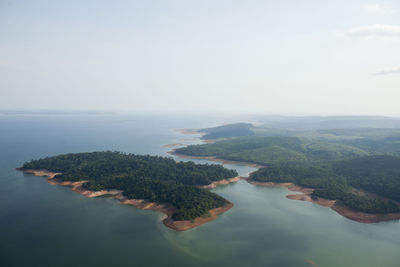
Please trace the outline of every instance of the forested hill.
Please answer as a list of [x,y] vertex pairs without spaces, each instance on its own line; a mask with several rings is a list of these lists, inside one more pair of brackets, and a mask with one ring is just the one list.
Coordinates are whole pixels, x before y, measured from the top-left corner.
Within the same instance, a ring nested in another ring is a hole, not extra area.
[[374,156],[364,157],[339,162],[334,164],[333,167],[334,172],[346,178],[347,182],[352,186],[363,189],[367,191],[375,193],[400,202],[400,159],[399,157],[383,155],[378,155]]
[[93,152],[87,153],[67,154],[30,161],[23,164],[23,169],[41,169],[63,173],[55,178],[68,181],[89,180],[83,186],[90,190],[115,189],[123,190],[123,194],[129,198],[144,199],[161,203],[169,203],[176,207],[176,212],[172,217],[176,220],[189,220],[204,215],[211,209],[222,206],[227,202],[223,198],[205,189],[198,188],[193,185],[206,185],[212,182],[237,176],[237,172],[215,164],[196,164],[192,162],[177,162],[171,158],[155,156],[127,154],[116,152]]
[[305,162],[327,160],[334,160],[352,158],[369,155],[368,152],[353,146],[338,143],[306,140],[295,137],[277,136],[271,137],[242,137],[219,141],[213,144],[192,145],[190,146],[176,149],[176,153],[195,156],[214,156],[223,159],[242,161],[246,161],[263,165],[270,165],[275,163],[288,162]]
[[358,147],[340,142],[322,141],[317,138],[313,139],[283,136],[265,137],[253,136],[228,139],[211,144],[195,145],[177,149],[177,153],[196,156],[215,156],[222,159],[251,162],[267,166],[266,168],[262,168],[252,174],[251,178],[258,181],[285,182],[292,182],[305,187],[315,188],[314,196],[338,200],[347,206],[363,212],[376,213],[399,212],[400,208],[396,203],[357,193],[353,188],[362,189],[396,201],[400,201],[400,158],[386,155],[373,155],[371,151],[364,150]]
[[249,123],[237,123],[233,124],[229,124],[210,128],[205,128],[200,130],[200,132],[202,132],[206,134],[201,138],[204,139],[210,139],[208,140],[215,139],[226,138],[244,136],[250,136],[254,135],[254,132],[250,129],[254,126],[253,125]]

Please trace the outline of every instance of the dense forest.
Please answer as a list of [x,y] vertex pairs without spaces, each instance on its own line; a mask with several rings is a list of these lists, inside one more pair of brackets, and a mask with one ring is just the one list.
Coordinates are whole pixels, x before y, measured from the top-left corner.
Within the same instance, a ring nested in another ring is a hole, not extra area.
[[180,154],[199,156],[214,156],[225,159],[242,161],[246,161],[263,165],[268,165],[286,162],[306,162],[314,161],[335,160],[353,158],[369,155],[370,153],[359,148],[344,144],[331,142],[304,140],[300,138],[296,137],[279,136],[265,137],[251,136],[253,137],[240,137],[219,141],[213,144],[193,145],[177,149],[176,152]]
[[399,157],[383,155],[365,157],[339,162],[334,164],[333,169],[337,174],[345,177],[349,185],[366,190],[367,191],[375,193],[400,202],[400,159]]
[[190,220],[205,214],[211,209],[223,206],[227,202],[221,197],[207,190],[195,187],[195,185],[206,185],[216,181],[237,176],[237,172],[215,164],[196,164],[192,162],[177,162],[170,158],[156,156],[128,154],[106,151],[108,152],[99,152],[68,154],[45,158],[24,163],[22,169],[40,169],[62,173],[55,178],[68,181],[89,180],[83,186],[90,190],[115,189],[123,190],[123,194],[129,198],[143,199],[160,203],[170,203],[177,209],[172,218],[178,220]]
[[[303,132],[281,136],[279,131],[275,131],[278,135],[270,136],[271,131],[267,131],[269,136],[256,136],[238,137],[221,140],[213,144],[194,145],[177,149],[176,152],[181,154],[199,156],[214,156],[218,158],[256,163],[266,166],[253,173],[251,178],[258,181],[287,182],[292,182],[299,185],[315,189],[313,196],[334,199],[353,209],[370,213],[377,213],[400,212],[400,207],[393,201],[400,201],[400,158],[387,155],[375,155],[373,148],[363,145],[355,145],[355,143],[368,144],[380,144],[381,152],[386,144],[384,140],[393,139],[390,135],[397,132],[393,130],[379,130],[375,129],[370,133],[365,129],[350,129],[346,131],[342,130]],[[383,198],[374,197],[369,194],[364,194],[354,188],[361,189],[382,196]],[[259,135],[265,130],[258,131],[257,128],[253,130]]]

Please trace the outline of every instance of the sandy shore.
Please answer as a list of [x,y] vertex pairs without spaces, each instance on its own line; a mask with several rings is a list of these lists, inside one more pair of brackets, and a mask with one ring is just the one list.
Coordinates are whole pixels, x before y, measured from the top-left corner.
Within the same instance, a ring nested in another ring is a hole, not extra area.
[[[200,131],[202,130],[200,129],[176,129],[176,131],[182,134],[186,135],[201,134],[205,135],[205,133]],[[215,140],[204,139],[203,140],[201,136],[200,139],[203,143],[208,144],[216,143],[215,142]],[[193,138],[189,139],[180,139],[180,141],[191,141],[198,140],[198,138]]]
[[[121,190],[109,190],[93,191],[84,189],[82,185],[87,182],[86,180],[78,181],[63,181],[55,177],[60,173],[49,172],[44,170],[25,170],[21,168],[17,168],[25,173],[32,174],[36,176],[42,176],[47,177],[47,181],[51,184],[72,187],[72,191],[76,192],[89,198],[104,196],[112,196],[118,200],[123,204],[135,206],[136,208],[157,211],[165,214],[166,215],[162,222],[168,227],[177,231],[183,231],[191,229],[216,219],[218,215],[228,210],[233,207],[233,204],[229,202],[223,206],[215,209],[209,210],[209,215],[203,217],[199,217],[193,220],[177,221],[173,220],[172,216],[175,211],[175,207],[167,204],[159,204],[154,202],[150,202],[142,199],[129,199],[123,195]],[[210,184],[211,188],[215,187],[218,184],[226,184],[240,180],[240,177],[235,177],[224,181],[220,181],[214,185]]]
[[181,158],[192,159],[204,159],[208,160],[222,163],[226,164],[230,164],[237,165],[246,166],[256,168],[261,168],[266,167],[261,165],[247,162],[234,161],[230,160],[220,159],[213,156],[191,156],[177,153],[175,149],[172,150],[167,152],[169,154],[174,155]]
[[203,185],[197,187],[203,188],[207,188],[209,189],[214,188],[218,185],[224,185],[237,182],[242,178],[241,176],[237,176],[232,178],[220,180],[219,181],[215,181],[208,185]]
[[167,144],[162,146],[166,148],[172,147],[181,146],[187,146],[187,145],[180,143],[175,143],[171,144]]
[[175,221],[169,218],[164,219],[163,222],[166,226],[171,228],[175,230],[182,231],[188,230],[211,221],[217,219],[218,215],[223,213],[227,211],[233,207],[232,203],[228,202],[228,203],[221,207],[210,210],[208,216],[200,217],[197,218],[192,221],[191,220],[181,221]]
[[322,198],[313,198],[308,194],[295,194],[293,195],[289,195],[285,196],[289,199],[300,200],[311,202],[320,205],[328,207],[335,211],[341,215],[349,219],[362,223],[375,223],[385,221],[400,220],[400,213],[376,214],[366,213],[354,210],[337,202],[334,200],[330,200]]
[[255,181],[249,178],[245,178],[246,181],[250,183],[258,186],[275,187],[285,187],[292,191],[296,192],[300,192],[304,194],[291,194],[286,196],[288,199],[305,201],[314,203],[323,206],[328,207],[343,216],[349,219],[362,223],[375,223],[385,221],[396,220],[400,220],[400,213],[374,214],[366,213],[354,210],[337,202],[336,200],[331,200],[318,197],[312,197],[311,195],[314,189],[297,186],[292,183],[283,183],[265,182],[261,182]]
[[328,207],[332,207],[335,205],[336,201],[337,200],[330,200],[322,198],[317,197],[313,197],[309,194],[292,194],[285,196],[289,199],[295,200],[299,200],[311,202],[319,205]]
[[176,131],[182,134],[187,135],[200,134],[203,132],[200,132],[200,129],[176,129]]
[[287,182],[283,183],[269,182],[261,182],[254,180],[250,178],[244,178],[248,183],[259,186],[270,187],[283,187],[287,188],[291,191],[304,193],[307,194],[311,194],[313,191],[313,189],[309,188],[307,188],[295,185],[293,183]]
[[377,214],[373,214],[365,213],[353,210],[345,206],[338,203],[335,204],[335,205],[331,207],[332,209],[340,214],[345,217],[352,220],[363,223],[375,223],[384,221],[399,220],[400,220],[400,213]]

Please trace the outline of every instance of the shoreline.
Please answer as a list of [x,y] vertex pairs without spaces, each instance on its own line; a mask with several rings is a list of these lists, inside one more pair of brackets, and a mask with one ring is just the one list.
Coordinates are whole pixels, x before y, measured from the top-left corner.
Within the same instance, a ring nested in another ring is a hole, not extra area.
[[211,161],[219,162],[221,163],[235,165],[246,166],[259,169],[262,168],[267,167],[265,166],[253,163],[237,161],[222,159],[220,159],[214,156],[193,156],[182,154],[176,152],[176,148],[171,150],[166,153],[182,158],[191,159],[203,159]]
[[[357,211],[343,205],[335,200],[331,200],[318,197],[312,197],[311,195],[314,190],[315,189],[302,187],[291,183],[261,182],[256,181],[250,178],[252,173],[250,173],[248,177],[241,177],[240,179],[246,180],[247,182],[256,186],[273,187],[284,187],[293,192],[299,192],[303,194],[292,194],[286,195],[286,198],[290,199],[310,202],[322,206],[330,208],[342,216],[354,221],[367,224],[395,220],[400,220],[400,213],[374,214]],[[266,166],[245,162],[235,161],[216,158],[215,156],[191,156],[177,153],[175,148],[167,152],[168,154],[183,158],[192,159],[204,159],[217,162],[229,164],[245,166],[257,168],[264,168]],[[177,131],[183,134],[191,134],[202,133],[196,131],[196,129],[177,129]],[[201,141],[207,142],[207,140],[203,140]]]
[[199,131],[202,129],[188,128],[179,128],[181,129],[176,129],[174,130],[182,134],[187,135],[201,134],[203,133]]
[[[182,129],[176,129],[174,130],[184,135],[189,135],[202,134],[202,136],[198,138],[185,139],[181,139],[178,141],[193,140],[199,140],[205,144],[212,144],[216,142],[215,140],[206,139],[202,139],[202,137],[206,134],[205,132],[201,132],[202,129],[198,129],[192,128],[193,129],[187,128],[189,129],[180,128]],[[167,145],[164,145],[164,147],[169,147],[168,143]],[[182,144],[183,146],[187,146],[186,144]],[[173,145],[172,143],[171,145]]]
[[225,185],[238,182],[238,181],[242,179],[242,177],[240,176],[236,176],[231,178],[215,181],[207,185],[200,185],[196,187],[207,189],[210,189],[215,188],[219,185]]
[[317,197],[312,197],[311,195],[314,190],[315,189],[298,186],[292,183],[261,182],[256,181],[249,178],[243,178],[249,183],[257,186],[272,187],[284,187],[291,191],[296,192],[300,192],[303,194],[292,194],[286,195],[286,198],[293,200],[298,200],[310,202],[322,206],[330,208],[342,216],[354,221],[365,224],[382,222],[385,221],[400,220],[400,213],[375,214],[358,211],[352,209],[340,203],[336,200],[331,200],[323,198]]
[[203,217],[198,217],[193,220],[176,221],[169,217],[165,218],[163,221],[164,225],[168,227],[177,231],[185,231],[199,226],[206,223],[214,220],[218,218],[219,215],[227,211],[233,207],[234,206],[232,202],[227,201],[227,203],[223,206],[213,209],[209,210],[207,215],[201,216]]
[[162,147],[167,148],[179,146],[187,146],[185,144],[179,143],[174,143],[172,144],[167,144],[162,146]]
[[[185,231],[217,219],[218,215],[227,211],[233,207],[233,203],[228,201],[224,206],[209,210],[207,215],[202,217],[198,217],[193,220],[176,221],[171,218],[175,210],[174,206],[167,204],[160,204],[155,202],[151,202],[141,199],[129,199],[122,194],[123,190],[109,190],[93,191],[84,189],[82,186],[88,180],[74,181],[65,181],[55,178],[59,173],[51,172],[43,170],[33,170],[31,169],[15,168],[27,174],[31,174],[42,177],[47,177],[47,182],[54,185],[67,186],[72,187],[71,190],[88,198],[93,198],[103,196],[111,196],[120,201],[121,204],[130,205],[143,210],[151,210],[163,213],[166,217],[162,219],[164,225],[176,231]],[[209,188],[213,188],[219,183],[212,184],[206,186],[212,186]],[[226,184],[226,178],[225,183],[218,181],[222,184]],[[238,179],[235,177],[228,180],[234,179]]]

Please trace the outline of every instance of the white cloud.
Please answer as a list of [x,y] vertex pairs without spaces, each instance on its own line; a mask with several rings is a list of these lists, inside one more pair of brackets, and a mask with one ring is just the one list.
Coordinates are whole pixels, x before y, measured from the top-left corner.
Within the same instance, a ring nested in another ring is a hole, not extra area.
[[374,24],[376,25],[371,25],[354,28],[351,29],[346,32],[347,35],[353,37],[369,38],[374,37],[400,37],[400,26],[396,25],[395,25]]
[[363,9],[369,13],[376,15],[381,15],[394,14],[398,12],[398,10],[394,9],[392,6],[379,4],[368,4],[363,6]]
[[376,72],[375,75],[379,75],[396,74],[400,74],[400,66],[396,67],[394,67],[384,68]]

